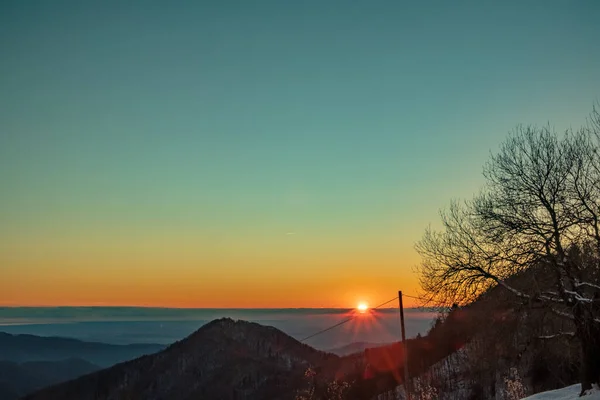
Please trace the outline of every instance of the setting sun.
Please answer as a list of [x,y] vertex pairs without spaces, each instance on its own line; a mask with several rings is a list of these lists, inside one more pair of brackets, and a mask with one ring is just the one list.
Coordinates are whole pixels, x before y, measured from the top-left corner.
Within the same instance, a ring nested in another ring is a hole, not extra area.
[[362,302],[357,305],[357,310],[362,313],[366,312],[369,309],[368,304]]

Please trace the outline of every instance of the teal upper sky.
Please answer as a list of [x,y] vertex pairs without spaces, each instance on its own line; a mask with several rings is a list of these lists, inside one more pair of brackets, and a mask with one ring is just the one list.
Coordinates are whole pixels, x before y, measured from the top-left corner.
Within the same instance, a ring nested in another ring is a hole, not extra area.
[[249,236],[261,238],[290,234],[318,240],[335,237],[358,244],[366,237],[395,236],[409,248],[427,225],[437,221],[437,210],[454,197],[470,197],[481,183],[481,168],[488,155],[517,123],[553,124],[559,129],[581,125],[600,94],[600,1],[322,1],[11,1],[0,2],[0,236],[5,257],[18,241],[38,242],[54,235],[128,235],[132,232],[188,233],[220,238],[222,244]]

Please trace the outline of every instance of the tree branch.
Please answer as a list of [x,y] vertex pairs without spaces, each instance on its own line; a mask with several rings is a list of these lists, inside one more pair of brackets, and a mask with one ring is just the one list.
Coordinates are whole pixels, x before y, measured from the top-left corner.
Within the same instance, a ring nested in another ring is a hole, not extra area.
[[574,332],[559,332],[559,333],[552,335],[538,336],[539,339],[552,339],[560,337],[565,336],[575,337],[576,333]]

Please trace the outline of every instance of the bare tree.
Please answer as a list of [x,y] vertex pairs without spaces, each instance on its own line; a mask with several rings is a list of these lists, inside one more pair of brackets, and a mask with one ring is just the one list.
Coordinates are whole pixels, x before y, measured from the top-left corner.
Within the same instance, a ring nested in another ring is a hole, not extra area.
[[[418,269],[422,287],[433,302],[467,304],[491,288],[500,287],[520,302],[546,308],[554,314],[571,322],[574,331],[566,333],[578,338],[581,346],[582,393],[600,380],[600,228],[600,115],[594,109],[588,127],[558,137],[550,128],[518,127],[484,167],[485,186],[471,201],[455,202],[442,215],[443,228],[439,231],[428,229],[416,247],[423,259]],[[527,284],[516,276],[528,275]]]

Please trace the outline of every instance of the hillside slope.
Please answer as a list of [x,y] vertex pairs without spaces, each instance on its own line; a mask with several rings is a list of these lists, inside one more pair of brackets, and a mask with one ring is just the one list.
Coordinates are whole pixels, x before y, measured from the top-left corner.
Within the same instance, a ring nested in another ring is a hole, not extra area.
[[29,393],[47,386],[70,380],[83,375],[99,370],[99,367],[80,359],[68,359],[60,361],[46,361],[28,362],[19,364],[11,361],[0,361],[0,399],[5,400],[9,400],[16,399]]
[[118,365],[41,391],[25,397],[30,400],[103,399],[143,399],[147,400],[170,399],[294,399],[296,392],[306,386],[304,373],[309,366],[339,362],[338,356],[321,352],[303,344],[274,328],[248,322],[220,319],[205,325],[184,340],[177,342],[161,352]]

